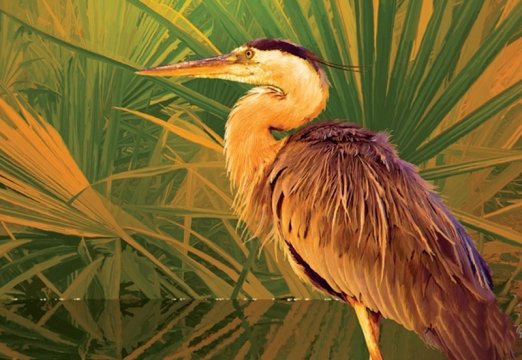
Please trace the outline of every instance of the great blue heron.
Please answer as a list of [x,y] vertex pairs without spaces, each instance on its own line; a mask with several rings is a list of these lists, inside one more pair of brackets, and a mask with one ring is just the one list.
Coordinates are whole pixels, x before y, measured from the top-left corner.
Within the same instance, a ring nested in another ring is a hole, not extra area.
[[417,172],[415,166],[400,159],[384,133],[376,133],[345,122],[321,122],[303,128],[283,140],[273,139],[272,130],[291,130],[310,122],[324,109],[328,96],[328,84],[322,65],[331,65],[304,48],[285,40],[275,39],[258,39],[247,43],[225,55],[142,70],[138,74],[154,76],[187,76],[224,79],[257,85],[238,101],[231,112],[226,125],[225,150],[228,171],[232,185],[238,190],[234,209],[254,234],[280,243],[296,273],[319,289],[354,306],[372,360],[383,359],[378,346],[380,316],[391,319],[416,332],[426,343],[439,349],[452,359],[497,359],[510,355],[515,336],[510,322],[497,306],[491,288],[491,272],[464,229]]

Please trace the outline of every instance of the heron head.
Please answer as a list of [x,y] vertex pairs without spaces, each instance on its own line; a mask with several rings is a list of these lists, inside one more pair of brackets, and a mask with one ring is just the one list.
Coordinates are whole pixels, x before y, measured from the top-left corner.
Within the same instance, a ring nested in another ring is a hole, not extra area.
[[258,39],[249,42],[235,49],[230,53],[214,57],[199,60],[183,62],[175,64],[146,69],[136,72],[141,75],[154,76],[186,76],[202,78],[216,78],[257,85],[263,85],[279,87],[287,81],[289,76],[319,76],[325,80],[324,73],[320,66],[321,60],[310,51],[287,40],[275,39]]

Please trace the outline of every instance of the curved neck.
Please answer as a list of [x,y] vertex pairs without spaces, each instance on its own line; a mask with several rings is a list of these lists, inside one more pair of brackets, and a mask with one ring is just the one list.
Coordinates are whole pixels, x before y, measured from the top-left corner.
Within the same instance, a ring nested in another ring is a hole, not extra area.
[[229,175],[233,186],[241,189],[240,193],[249,194],[248,187],[255,184],[264,173],[267,165],[272,163],[284,142],[273,139],[271,130],[289,131],[308,122],[318,115],[325,107],[328,95],[328,88],[326,79],[322,70],[317,71],[309,63],[290,66],[282,71],[279,76],[274,72],[277,88],[266,86],[253,88],[244,97],[239,100],[230,114],[226,125],[225,140],[225,153]]

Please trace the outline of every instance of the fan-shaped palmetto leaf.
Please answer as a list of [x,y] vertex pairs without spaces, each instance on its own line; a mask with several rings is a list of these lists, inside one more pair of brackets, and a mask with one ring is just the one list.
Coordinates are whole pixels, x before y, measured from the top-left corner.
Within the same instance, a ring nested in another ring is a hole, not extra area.
[[[216,295],[225,297],[232,293],[232,286],[221,277],[187,255],[196,256],[209,262],[217,269],[227,274],[233,281],[237,279],[241,269],[237,263],[233,269],[228,264],[215,259],[189,244],[184,244],[167,235],[150,230],[112,205],[108,208],[104,200],[93,190],[69,154],[58,133],[41,118],[36,117],[18,103],[21,115],[0,98],[0,136],[1,140],[0,163],[4,165],[0,182],[8,188],[0,190],[0,199],[6,204],[0,208],[0,220],[54,232],[90,238],[121,238],[153,266],[169,275],[176,285],[187,291],[186,295],[197,296],[196,292],[154,255],[133,238],[125,229],[147,236],[149,243],[156,238],[168,243],[181,254],[189,268],[196,272]],[[87,289],[95,274],[109,282],[110,286],[105,289],[105,294],[111,293],[113,297],[118,297],[122,271],[132,278],[140,290],[151,289],[148,294],[156,297],[160,296],[159,282],[153,290],[148,282],[132,275],[136,273],[133,262],[143,260],[135,255],[121,258],[121,246],[119,244],[111,257],[100,262],[102,258],[92,259],[66,288],[56,296],[67,298],[88,296]],[[63,247],[55,246],[44,250],[36,251],[27,256],[11,262],[2,267],[4,275],[12,269],[21,268],[22,263],[33,264],[32,268],[13,277],[0,287],[0,296],[24,281],[72,257],[79,257],[75,247]],[[250,274],[245,285],[245,292],[251,296],[267,295],[262,284]],[[0,246],[5,254],[29,242],[13,240]],[[149,268],[149,276],[158,276],[153,268]],[[36,263],[36,259],[48,257],[48,260]],[[120,240],[111,240],[117,244]],[[128,254],[127,248],[122,254]]]
[[[12,190],[0,189],[0,200],[5,204],[0,209],[0,220],[40,228],[50,231],[81,236],[111,236],[111,225],[102,217],[107,211],[100,200],[88,190],[89,184],[70,156],[60,137],[43,119],[34,116],[21,106],[22,117],[2,99],[0,99],[0,134],[1,140],[0,155],[1,173],[0,182]],[[22,214],[26,215],[24,220]],[[67,206],[68,201],[71,205]]]
[[[97,236],[79,251],[77,272],[56,290],[63,292],[81,274],[97,271],[88,294],[98,294],[122,281],[136,282],[128,288],[131,294],[157,295],[186,296],[190,290],[177,288],[175,283],[188,285],[199,296],[319,296],[301,283],[284,261],[277,261],[275,249],[265,249],[260,259],[249,254],[257,249],[253,242],[245,245],[235,228],[235,218],[229,209],[230,195],[219,152],[223,122],[232,102],[245,89],[230,83],[201,81],[144,79],[133,75],[135,69],[181,60],[189,56],[202,57],[229,50],[244,41],[263,36],[287,38],[313,50],[329,61],[364,66],[360,74],[326,68],[332,86],[331,97],[323,117],[346,119],[379,130],[388,129],[402,156],[420,165],[425,176],[434,179],[446,201],[458,210],[459,217],[472,228],[511,243],[517,243],[519,234],[492,220],[480,224],[487,204],[521,172],[519,158],[515,140],[492,141],[491,134],[506,131],[516,135],[516,104],[520,91],[519,77],[508,69],[514,69],[522,7],[516,0],[486,1],[297,1],[293,0],[252,2],[143,0],[96,2],[81,0],[64,0],[38,3],[34,8],[23,8],[15,1],[0,4],[3,26],[19,28],[28,49],[18,61],[41,59],[44,67],[53,69],[43,82],[59,96],[58,106],[45,106],[28,96],[59,132],[87,181],[65,197],[56,186],[48,186],[48,173],[38,188],[24,172],[2,162],[0,171],[12,173],[8,188],[39,195],[37,202],[6,189],[0,189],[10,204],[5,211],[3,221],[79,236]],[[77,202],[98,195],[127,238],[95,216],[85,217],[70,210]],[[113,271],[137,256],[145,263],[137,270]],[[40,79],[43,74],[29,62],[22,73]],[[148,272],[155,268],[156,275],[136,277],[137,272]],[[99,267],[91,264],[100,257],[104,258]],[[51,215],[45,209],[50,203],[54,207]],[[8,73],[20,74],[13,65]],[[136,117],[140,113],[155,121]]]
[[[59,135],[41,118],[34,116],[22,106],[18,104],[23,117],[4,101],[0,99],[0,163],[3,169],[1,173],[0,182],[8,188],[0,190],[0,199],[4,205],[0,209],[0,220],[64,234],[92,237],[122,237],[139,248],[147,256],[154,259],[152,255],[123,231],[109,212],[100,197],[94,192],[70,155]],[[4,294],[8,290],[38,273],[60,263],[52,258],[39,264],[35,263],[32,270],[21,274],[4,284],[0,293]],[[156,260],[152,260],[173,275],[171,271]],[[76,252],[70,252],[63,257],[76,256]],[[116,288],[118,294],[119,279]],[[16,266],[11,262],[8,266]],[[53,255],[52,247],[49,254]]]

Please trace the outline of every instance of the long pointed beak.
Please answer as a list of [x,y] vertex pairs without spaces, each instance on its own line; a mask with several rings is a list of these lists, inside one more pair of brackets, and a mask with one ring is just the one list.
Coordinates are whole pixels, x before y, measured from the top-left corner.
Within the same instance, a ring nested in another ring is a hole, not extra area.
[[237,62],[237,57],[233,54],[227,54],[214,57],[194,61],[190,61],[169,65],[161,66],[142,70],[135,72],[140,75],[153,76],[183,76],[206,77],[212,77],[226,73],[229,66]]

